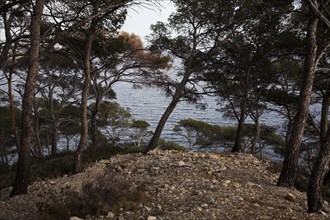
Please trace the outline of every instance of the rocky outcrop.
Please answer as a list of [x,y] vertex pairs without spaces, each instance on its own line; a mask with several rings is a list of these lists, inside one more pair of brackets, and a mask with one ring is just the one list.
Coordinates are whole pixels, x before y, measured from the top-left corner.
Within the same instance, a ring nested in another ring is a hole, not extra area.
[[82,186],[87,183],[93,183],[102,176],[116,176],[116,180],[124,181],[131,186],[142,186],[148,199],[139,204],[138,208],[133,212],[123,208],[120,213],[109,212],[106,216],[78,216],[87,219],[144,219],[148,220],[183,219],[191,220],[210,219],[328,219],[327,214],[310,214],[306,212],[306,197],[304,193],[294,190],[276,187],[275,184],[278,176],[268,171],[268,162],[260,160],[250,155],[240,154],[219,154],[207,152],[187,152],[161,151],[156,149],[147,155],[138,154],[124,155],[114,157],[109,160],[102,160],[87,169],[82,173],[76,175],[63,177],[58,179],[35,183],[29,187],[29,194],[9,199],[8,194],[10,189],[1,190],[0,219],[37,219],[40,214],[41,207],[46,204],[65,202],[69,192],[81,193]]

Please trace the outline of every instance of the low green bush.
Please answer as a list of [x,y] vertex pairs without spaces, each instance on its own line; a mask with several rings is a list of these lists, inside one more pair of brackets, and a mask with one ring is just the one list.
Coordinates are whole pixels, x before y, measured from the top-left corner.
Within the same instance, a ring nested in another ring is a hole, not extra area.
[[173,150],[182,151],[186,151],[186,148],[174,142],[163,140],[165,139],[160,139],[159,144],[159,148],[162,150]]

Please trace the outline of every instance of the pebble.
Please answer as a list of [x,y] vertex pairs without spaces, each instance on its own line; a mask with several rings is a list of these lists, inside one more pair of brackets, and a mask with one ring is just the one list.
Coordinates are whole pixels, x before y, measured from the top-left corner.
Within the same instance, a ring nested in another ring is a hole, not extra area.
[[108,212],[107,217],[108,218],[114,218],[115,216],[116,215],[112,212]]
[[183,167],[186,166],[185,162],[183,161],[179,161],[178,164],[179,167]]
[[72,218],[71,216],[69,220],[84,220],[78,217],[74,216]]
[[290,201],[295,201],[296,199],[295,195],[293,195],[293,194],[288,192],[286,196],[285,195],[285,199],[289,200]]
[[157,217],[153,216],[148,216],[147,220],[157,220]]

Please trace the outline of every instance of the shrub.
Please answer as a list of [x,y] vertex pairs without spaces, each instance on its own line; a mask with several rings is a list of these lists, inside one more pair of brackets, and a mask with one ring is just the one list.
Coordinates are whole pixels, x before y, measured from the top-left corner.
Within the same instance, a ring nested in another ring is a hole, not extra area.
[[122,178],[119,178],[113,175],[106,176],[101,176],[92,182],[86,183],[83,187],[82,195],[72,194],[67,196],[66,203],[58,202],[52,205],[46,206],[47,208],[43,210],[43,219],[67,219],[71,216],[77,216],[83,218],[87,215],[105,215],[110,211],[117,215],[123,210],[126,211],[137,211],[140,204],[148,201],[148,198],[143,190],[143,186],[134,186]]
[[173,150],[182,151],[186,151],[186,149],[182,146],[174,142],[163,140],[165,139],[160,139],[159,144],[159,148],[162,150]]

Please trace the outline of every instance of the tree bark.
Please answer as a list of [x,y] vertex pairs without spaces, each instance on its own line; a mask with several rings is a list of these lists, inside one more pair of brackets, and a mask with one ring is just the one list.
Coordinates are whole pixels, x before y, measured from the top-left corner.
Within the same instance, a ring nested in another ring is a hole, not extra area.
[[149,152],[151,150],[155,149],[158,145],[159,140],[162,132],[167,121],[173,111],[180,100],[181,97],[182,99],[184,89],[192,72],[191,71],[192,61],[192,57],[190,57],[189,60],[187,68],[183,77],[181,81],[177,87],[175,91],[175,93],[172,100],[169,105],[166,109],[161,118],[149,143],[145,150],[144,154],[145,153]]
[[328,119],[330,99],[330,91],[328,91],[323,95],[322,106],[321,116],[320,123],[320,151],[316,160],[313,167],[309,180],[307,191],[308,208],[308,212],[319,212],[323,210],[322,186],[324,185],[326,175],[329,173],[330,157],[330,134],[328,131]]
[[259,143],[260,153],[262,156],[261,152],[260,137],[260,128],[259,117],[258,115],[255,119],[255,138],[254,136],[253,141],[251,147],[251,154],[253,155],[257,152],[256,145],[257,147],[257,143],[258,145]]
[[306,121],[308,114],[315,73],[317,53],[317,36],[318,18],[312,17],[310,22],[308,26],[308,32],[307,36],[308,42],[308,49],[305,60],[304,69],[303,82],[301,87],[300,92],[299,102],[297,107],[297,111],[291,133],[289,137],[288,146],[286,146],[286,152],[281,173],[279,179],[277,183],[278,186],[290,187],[294,187],[295,183],[298,166],[298,162],[301,142],[303,135]]
[[35,145],[34,150],[35,156],[40,159],[43,155],[42,154],[42,146],[41,142],[40,137],[39,122],[38,115],[36,115],[35,120],[34,132],[35,142],[34,147]]
[[13,75],[15,59],[14,58],[13,62],[8,78],[8,87],[9,105],[9,116],[12,124],[12,128],[14,133],[15,142],[18,152],[20,148],[19,130],[18,132],[18,130],[15,117],[14,106],[14,100],[12,90],[12,75]]
[[[92,46],[93,38],[95,30],[95,25],[92,21],[87,38],[83,63],[84,63],[84,81],[82,94],[81,105],[81,125],[80,140],[76,151],[74,157],[73,168],[73,172],[76,173],[80,172],[82,169],[82,158],[83,152],[87,145],[88,139],[88,99],[89,91],[91,80],[91,70],[90,57]],[[99,9],[95,9],[96,11]]]
[[42,16],[45,0],[36,0],[31,21],[31,35],[30,37],[31,41],[30,54],[29,65],[29,69],[26,82],[24,95],[22,100],[23,104],[22,111],[22,130],[21,143],[18,160],[18,167],[14,184],[10,196],[13,196],[27,193],[28,186],[30,177],[30,153],[31,141],[33,130],[33,121],[32,108],[35,88],[36,80],[39,69],[40,38],[40,28],[41,24]]
[[58,134],[58,123],[55,119],[55,121],[53,121],[52,127],[51,144],[51,154],[52,156],[56,156],[57,152],[57,148]]
[[168,119],[175,108],[179,100],[180,99],[173,99],[169,105],[166,109],[161,118],[150,141],[146,149],[145,148],[145,153],[149,152],[151,150],[155,149],[158,145],[158,144],[161,134]]
[[94,107],[91,114],[91,140],[93,145],[95,145],[97,142],[98,137],[97,132],[97,115],[99,111],[100,102],[98,97],[97,96],[96,101]]
[[242,100],[240,112],[240,117],[238,121],[238,128],[237,126],[235,141],[234,146],[232,150],[232,152],[240,152],[241,150],[242,135],[244,123],[245,123],[246,112],[247,104],[247,99],[246,97]]
[[8,164],[8,159],[6,159],[6,155],[7,156],[5,152],[5,138],[4,131],[5,130],[1,129],[0,140],[1,157],[1,165],[3,165],[3,166]]
[[324,178],[329,169],[330,159],[330,146],[329,139],[326,144],[322,146],[317,158],[314,164],[313,168],[309,181],[307,191],[308,208],[308,212],[318,212],[322,211],[323,207],[322,190],[322,186]]

